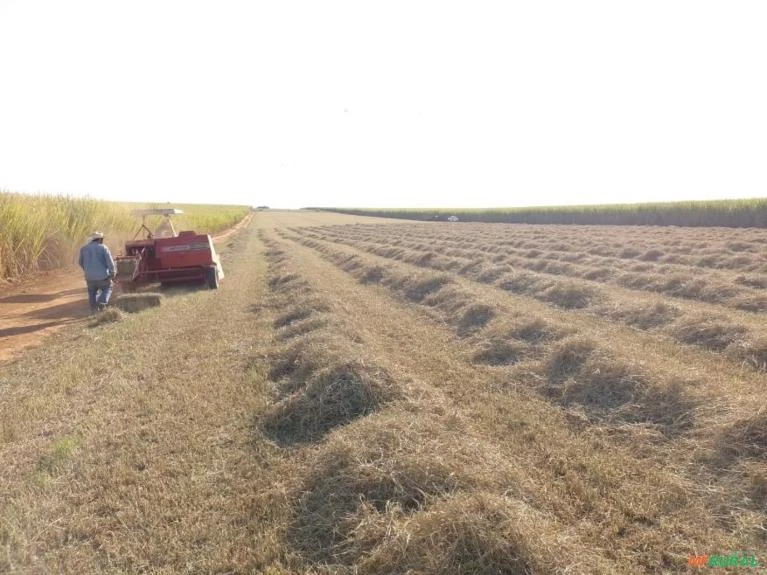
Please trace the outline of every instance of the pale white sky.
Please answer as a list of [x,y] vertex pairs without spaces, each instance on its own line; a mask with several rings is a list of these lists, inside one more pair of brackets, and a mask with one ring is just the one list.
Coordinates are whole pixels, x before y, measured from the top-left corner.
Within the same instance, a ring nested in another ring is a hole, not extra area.
[[275,207],[328,206],[504,206],[767,196],[767,1],[598,1],[340,1],[0,0],[0,189],[80,194],[109,199],[267,205]]

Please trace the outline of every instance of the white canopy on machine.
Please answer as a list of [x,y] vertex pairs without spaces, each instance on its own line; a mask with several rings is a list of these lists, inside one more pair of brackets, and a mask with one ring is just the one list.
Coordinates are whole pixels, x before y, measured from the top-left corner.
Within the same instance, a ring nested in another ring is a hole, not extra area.
[[[135,209],[131,211],[132,215],[142,217],[142,225],[139,234],[142,228],[147,231],[149,238],[158,237],[174,237],[177,235],[169,216],[183,214],[183,211],[175,208],[149,208],[145,209]],[[153,233],[146,225],[146,216],[164,216],[165,218]]]
[[159,215],[167,217],[173,215],[181,214],[185,213],[181,210],[173,208],[151,208],[149,209],[135,209],[131,211],[132,215],[145,217],[151,215]]

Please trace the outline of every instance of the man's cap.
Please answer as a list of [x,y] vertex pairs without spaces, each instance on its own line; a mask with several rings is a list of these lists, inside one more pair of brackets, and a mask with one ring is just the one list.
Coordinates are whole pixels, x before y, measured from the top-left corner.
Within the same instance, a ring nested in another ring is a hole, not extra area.
[[103,239],[104,238],[104,234],[101,232],[96,231],[91,234],[91,240]]

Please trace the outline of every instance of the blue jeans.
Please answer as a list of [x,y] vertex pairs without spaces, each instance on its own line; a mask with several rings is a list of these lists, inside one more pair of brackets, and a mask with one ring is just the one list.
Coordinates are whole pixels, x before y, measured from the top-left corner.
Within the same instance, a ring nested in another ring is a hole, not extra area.
[[107,305],[112,291],[112,280],[108,278],[101,280],[87,280],[87,285],[90,307],[92,311],[96,311],[100,308],[98,307]]

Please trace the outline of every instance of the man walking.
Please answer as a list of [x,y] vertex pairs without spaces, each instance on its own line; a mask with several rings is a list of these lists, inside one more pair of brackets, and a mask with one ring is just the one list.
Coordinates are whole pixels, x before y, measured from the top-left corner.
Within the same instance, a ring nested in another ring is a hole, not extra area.
[[115,264],[109,249],[103,244],[104,236],[102,232],[94,232],[91,236],[91,241],[80,249],[79,266],[83,269],[87,285],[90,307],[92,312],[102,311],[108,304],[112,289],[112,280],[115,275]]

